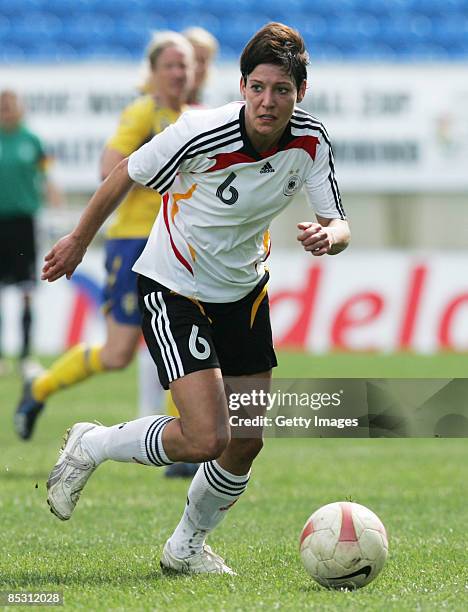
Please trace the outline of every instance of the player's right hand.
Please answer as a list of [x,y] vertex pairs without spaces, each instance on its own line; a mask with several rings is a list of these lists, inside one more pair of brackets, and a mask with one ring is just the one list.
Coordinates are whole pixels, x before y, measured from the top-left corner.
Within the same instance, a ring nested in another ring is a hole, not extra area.
[[42,270],[41,280],[52,282],[60,278],[65,275],[69,280],[76,268],[82,260],[87,249],[75,234],[68,234],[59,240],[45,257],[45,263]]

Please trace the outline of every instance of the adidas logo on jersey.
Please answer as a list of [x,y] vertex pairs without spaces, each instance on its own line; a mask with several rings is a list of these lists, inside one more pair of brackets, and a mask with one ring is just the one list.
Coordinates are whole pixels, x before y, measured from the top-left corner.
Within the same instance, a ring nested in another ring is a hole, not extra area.
[[271,173],[275,172],[275,170],[271,165],[269,162],[266,162],[260,171],[260,174]]

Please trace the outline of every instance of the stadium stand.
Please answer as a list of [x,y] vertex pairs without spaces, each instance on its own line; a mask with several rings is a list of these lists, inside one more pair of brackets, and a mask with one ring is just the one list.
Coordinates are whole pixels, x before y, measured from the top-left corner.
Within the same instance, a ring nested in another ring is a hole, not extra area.
[[169,28],[181,31],[187,26],[198,25],[210,30],[221,42],[220,58],[227,61],[237,57],[245,41],[264,23],[271,20],[283,21],[301,30],[315,60],[390,60],[394,61],[435,60],[466,60],[468,56],[468,0],[335,0],[270,0],[260,7],[254,0],[241,0],[228,4],[215,0],[24,0],[0,0],[0,62],[21,61],[38,61],[89,60],[107,58],[136,60],[140,58],[150,30]]

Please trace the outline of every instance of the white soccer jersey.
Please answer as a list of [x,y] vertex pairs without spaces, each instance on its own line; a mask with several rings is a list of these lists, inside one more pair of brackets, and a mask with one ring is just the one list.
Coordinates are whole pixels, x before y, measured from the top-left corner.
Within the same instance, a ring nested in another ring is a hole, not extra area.
[[187,111],[176,122],[130,156],[128,166],[129,175],[134,181],[158,191],[163,197],[163,203],[143,252],[132,269],[185,296],[208,302],[231,302],[241,299],[253,289],[264,273],[264,263],[270,250],[269,225],[303,187],[316,213],[325,218],[345,218],[335,177],[333,157],[327,133],[320,122],[299,108],[295,109],[289,124],[277,146],[261,155],[253,149],[245,130],[244,103],[235,102],[216,109]]

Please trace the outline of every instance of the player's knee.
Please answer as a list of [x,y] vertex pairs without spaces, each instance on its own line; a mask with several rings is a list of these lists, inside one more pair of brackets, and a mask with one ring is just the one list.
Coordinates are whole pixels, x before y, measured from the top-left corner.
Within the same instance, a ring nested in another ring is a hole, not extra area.
[[105,365],[107,370],[118,370],[123,369],[128,366],[131,360],[126,355],[122,354],[123,355],[115,355],[110,359],[106,361]]
[[201,462],[213,460],[220,456],[229,443],[229,432],[217,432],[204,437],[197,449],[196,453],[198,456],[197,461]]
[[130,364],[132,360],[134,355],[134,351],[125,348],[117,350],[106,351],[102,353],[102,359],[105,369],[110,370],[118,370],[126,368]]

